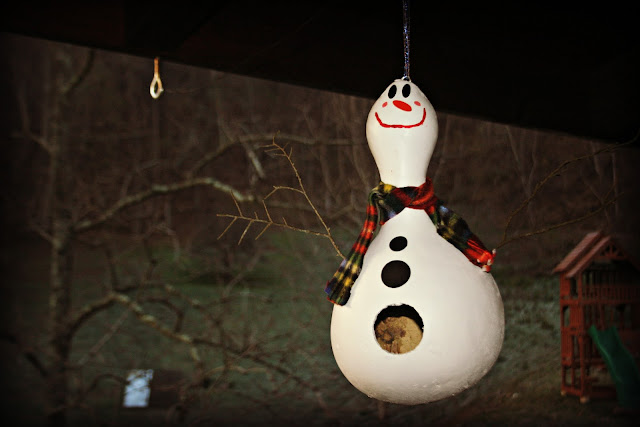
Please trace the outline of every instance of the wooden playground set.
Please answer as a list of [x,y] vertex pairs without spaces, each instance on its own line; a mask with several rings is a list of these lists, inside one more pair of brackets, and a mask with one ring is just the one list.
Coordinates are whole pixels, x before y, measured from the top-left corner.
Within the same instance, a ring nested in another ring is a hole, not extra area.
[[619,407],[632,409],[640,407],[640,377],[638,365],[640,358],[640,267],[628,254],[614,237],[600,232],[591,232],[552,270],[559,275],[560,288],[561,356],[561,394],[578,396],[581,402],[586,403],[592,398],[617,398]]

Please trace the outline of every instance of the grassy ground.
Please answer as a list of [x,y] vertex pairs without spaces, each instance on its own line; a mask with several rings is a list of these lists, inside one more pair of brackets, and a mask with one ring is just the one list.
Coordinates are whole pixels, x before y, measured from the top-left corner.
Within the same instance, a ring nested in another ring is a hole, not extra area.
[[[158,273],[184,295],[202,302],[219,323],[211,327],[197,311],[187,310],[183,323],[186,332],[220,338],[220,333],[244,349],[244,354],[226,354],[218,349],[200,349],[213,382],[193,395],[185,421],[194,425],[381,425],[636,425],[634,416],[615,414],[616,402],[611,400],[580,404],[577,398],[560,396],[558,286],[554,277],[526,277],[499,267],[493,271],[505,304],[506,330],[503,350],[495,366],[479,384],[455,397],[431,404],[414,406],[386,405],[384,420],[380,421],[378,404],[355,389],[344,379],[333,360],[329,338],[329,328],[332,306],[325,299],[321,288],[338,264],[328,242],[290,233],[269,233],[260,240],[260,258],[243,280],[230,287],[215,282],[211,275],[200,275],[196,280],[186,278],[206,261],[196,258],[173,260],[170,251],[160,248],[155,251],[161,261]],[[73,362],[83,366],[72,385],[76,387],[98,373],[107,372],[120,375],[133,368],[176,369],[188,375],[194,370],[187,347],[176,343],[148,328],[119,305],[95,317],[80,330],[74,342]],[[24,262],[13,261],[17,271],[9,285],[7,314],[31,344],[43,344],[46,321],[46,255],[46,251],[30,257],[33,261],[27,270]],[[11,345],[3,345],[6,373],[4,413],[24,424],[39,425],[43,416],[42,381]],[[165,421],[165,410],[123,410],[120,405],[122,387],[117,383],[107,381],[89,396],[84,406],[71,412],[72,425],[157,425]],[[100,285],[108,276],[95,253],[83,253],[76,258],[76,302],[89,301],[100,294]],[[145,310],[172,326],[175,315],[160,305],[144,304]],[[294,379],[246,356],[255,356],[274,365],[282,366],[295,375]],[[118,331],[87,361],[88,354],[115,325]],[[136,254],[129,254],[122,271],[135,270]],[[238,266],[250,260],[251,254],[239,255]]]

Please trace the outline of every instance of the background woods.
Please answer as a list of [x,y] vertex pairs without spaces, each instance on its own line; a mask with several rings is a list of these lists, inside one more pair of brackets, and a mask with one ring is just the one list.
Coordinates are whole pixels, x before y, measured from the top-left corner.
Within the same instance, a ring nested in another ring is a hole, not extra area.
[[[150,414],[122,410],[121,395],[128,370],[150,368],[177,372],[177,398],[158,409],[162,420],[194,423],[240,419],[258,423],[266,417],[283,422],[315,418],[316,423],[376,423],[376,407],[343,380],[333,360],[329,342],[330,303],[324,301],[323,286],[338,265],[336,253],[328,240],[273,227],[256,239],[261,230],[239,219],[227,229],[230,219],[217,214],[236,214],[235,200],[245,213],[268,219],[262,200],[276,186],[299,187],[291,163],[263,147],[275,142],[289,151],[309,198],[328,226],[341,250],[347,252],[361,225],[368,191],[379,178],[366,144],[365,122],[371,100],[160,62],[165,92],[157,101],[148,96],[153,68],[152,60],[3,35],[2,49],[6,136],[2,137],[4,265],[2,341],[8,412],[33,424],[45,417],[51,426],[97,420],[108,426]],[[455,399],[419,408],[392,407],[386,416],[404,421],[431,418],[435,423],[474,418],[490,400],[495,405],[519,392],[534,372],[546,371],[528,392],[560,393],[552,377],[559,369],[554,279],[549,278],[550,269],[591,229],[638,237],[637,148],[609,145],[558,134],[474,120],[439,112],[440,138],[429,168],[438,195],[465,219],[488,247],[499,247],[495,274],[507,307],[507,342],[491,378]],[[272,221],[322,233],[324,229],[301,193],[283,189],[265,201]],[[428,82],[417,82],[428,95]],[[520,406],[515,413],[534,409]]]

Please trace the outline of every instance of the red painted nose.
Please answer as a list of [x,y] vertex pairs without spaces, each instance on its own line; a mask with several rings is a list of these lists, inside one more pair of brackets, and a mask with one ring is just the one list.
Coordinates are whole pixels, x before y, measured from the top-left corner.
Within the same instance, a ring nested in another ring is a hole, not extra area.
[[412,109],[410,105],[402,101],[398,100],[394,100],[393,102],[394,106],[404,111],[411,111]]

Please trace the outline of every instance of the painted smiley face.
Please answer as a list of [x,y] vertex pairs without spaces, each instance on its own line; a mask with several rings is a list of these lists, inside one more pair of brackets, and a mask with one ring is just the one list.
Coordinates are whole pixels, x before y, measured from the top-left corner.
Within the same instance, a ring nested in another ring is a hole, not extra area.
[[[412,83],[399,81],[391,85],[386,94],[386,99],[380,105],[380,113],[375,110],[375,117],[380,126],[387,128],[411,128],[420,126],[425,123],[426,115],[426,109],[419,98],[424,97],[417,88],[412,89]],[[387,116],[390,119],[384,120]],[[398,90],[401,85],[401,91]]]

